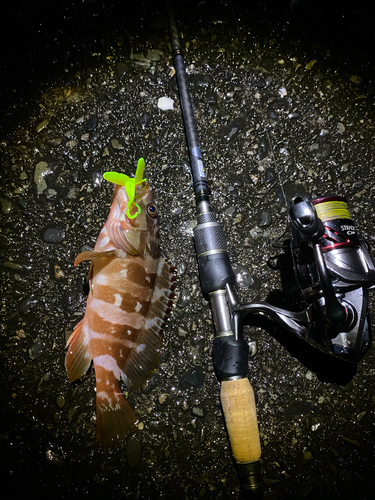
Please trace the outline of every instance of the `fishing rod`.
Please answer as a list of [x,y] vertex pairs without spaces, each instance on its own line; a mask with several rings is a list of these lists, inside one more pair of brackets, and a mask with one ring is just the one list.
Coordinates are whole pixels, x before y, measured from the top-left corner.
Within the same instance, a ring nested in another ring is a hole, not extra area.
[[[244,492],[258,496],[262,490],[260,461],[261,451],[253,390],[247,377],[249,348],[243,336],[244,324],[256,325],[274,332],[281,332],[280,343],[291,333],[292,343],[299,346],[301,340],[308,349],[308,359],[317,358],[316,373],[320,369],[319,365],[328,361],[330,370],[342,371],[348,384],[347,375],[368,352],[372,343],[371,323],[369,313],[369,290],[375,286],[375,268],[368,243],[357,230],[350,214],[346,198],[336,194],[313,199],[297,194],[287,202],[288,218],[286,232],[275,241],[274,247],[284,250],[273,267],[280,270],[284,297],[289,299],[291,310],[265,302],[240,303],[236,290],[236,281],[230,262],[223,230],[211,208],[209,198],[210,190],[205,175],[197,134],[185,67],[181,41],[170,5],[168,0],[167,7],[170,37],[194,184],[197,212],[197,225],[194,230],[194,239],[203,294],[210,302],[215,330],[213,350],[214,366],[221,383],[221,402],[232,450]],[[289,231],[290,237],[281,245],[275,245]],[[283,285],[283,274],[288,278]]]
[[239,324],[235,327],[234,322],[236,318],[230,310],[239,303],[235,287],[236,279],[229,259],[226,240],[223,229],[210,205],[210,189],[206,177],[198,139],[185,65],[181,40],[170,3],[166,0],[170,38],[177,79],[194,187],[197,213],[197,224],[194,230],[194,240],[198,263],[200,279],[203,295],[210,301],[215,331],[213,350],[214,367],[221,382],[220,398],[233,456],[236,462],[243,491],[257,497],[262,492],[262,486],[260,460],[261,451],[254,392],[247,377],[249,346],[242,334],[242,329]]

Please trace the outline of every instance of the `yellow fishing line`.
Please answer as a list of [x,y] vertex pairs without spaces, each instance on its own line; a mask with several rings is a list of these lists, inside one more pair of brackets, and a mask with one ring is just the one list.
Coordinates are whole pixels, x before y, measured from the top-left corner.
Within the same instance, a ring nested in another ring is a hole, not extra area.
[[314,205],[319,218],[324,222],[336,219],[351,219],[346,203],[342,201],[328,201]]

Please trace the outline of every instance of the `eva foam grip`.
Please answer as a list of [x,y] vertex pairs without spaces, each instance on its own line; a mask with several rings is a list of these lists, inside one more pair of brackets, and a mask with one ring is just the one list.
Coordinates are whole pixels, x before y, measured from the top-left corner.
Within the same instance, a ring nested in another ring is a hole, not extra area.
[[261,450],[254,393],[249,381],[246,377],[241,379],[224,381],[221,382],[221,390],[220,397],[234,459],[239,463],[253,462],[260,459],[261,454]]

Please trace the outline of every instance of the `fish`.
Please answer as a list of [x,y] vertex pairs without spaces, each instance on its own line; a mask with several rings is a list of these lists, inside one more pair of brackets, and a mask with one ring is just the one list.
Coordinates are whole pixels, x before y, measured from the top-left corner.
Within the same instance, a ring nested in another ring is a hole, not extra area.
[[67,342],[65,365],[69,381],[73,382],[81,378],[89,369],[93,360],[96,379],[96,438],[106,446],[117,447],[135,427],[136,415],[121,390],[120,379],[131,389],[141,388],[151,376],[157,365],[161,344],[161,335],[172,306],[175,286],[175,270],[169,262],[161,256],[157,206],[153,198],[149,183],[143,176],[145,161],[141,158],[134,178],[115,172],[106,172],[103,177],[114,184],[113,200],[108,217],[99,235],[93,251],[82,251],[75,259],[74,266],[84,261],[91,261],[89,273],[89,292],[84,317],[76,326]]

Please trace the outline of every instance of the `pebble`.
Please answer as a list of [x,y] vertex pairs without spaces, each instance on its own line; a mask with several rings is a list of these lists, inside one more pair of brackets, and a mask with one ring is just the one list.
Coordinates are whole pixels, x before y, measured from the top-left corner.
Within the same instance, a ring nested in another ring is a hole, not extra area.
[[305,69],[307,70],[311,70],[317,61],[315,58],[314,60],[312,60],[308,63],[305,65]]
[[312,144],[308,149],[313,155],[318,162],[322,162],[328,159],[331,155],[332,150],[332,146],[330,143],[326,142],[322,141],[324,142],[316,143]]
[[65,232],[63,229],[55,228],[47,228],[43,233],[43,241],[47,243],[53,243],[55,244],[60,243],[64,240],[65,236]]
[[67,198],[69,199],[73,199],[77,197],[79,193],[79,189],[75,187],[71,187],[73,188],[70,188],[67,194]]
[[271,183],[275,181],[276,177],[275,171],[271,169],[267,169],[265,175],[265,182],[267,183]]
[[180,276],[184,274],[186,270],[186,263],[184,262],[180,262],[182,263],[178,263],[176,267],[177,273]]
[[270,225],[272,221],[272,218],[269,212],[262,212],[259,217],[258,222],[258,226],[261,227],[266,227]]
[[86,123],[86,129],[89,131],[93,131],[96,126],[98,122],[98,120],[96,116],[91,116]]
[[238,214],[237,214],[233,223],[234,224],[239,224],[242,220],[242,214],[240,213]]
[[124,146],[115,138],[111,140],[111,145],[113,149],[118,150],[123,150],[124,148]]
[[[3,266],[11,269],[20,270],[23,268],[23,265],[12,261],[8,261],[4,262]],[[16,277],[15,278],[16,280]]]
[[38,302],[34,295],[30,295],[32,296],[25,298],[27,299],[22,300],[19,306],[19,310],[20,314],[24,315],[28,315],[34,308],[37,304]]
[[236,210],[235,207],[231,206],[224,210],[224,214],[227,215],[233,215],[233,214],[235,211]]
[[12,202],[9,200],[4,198],[0,198],[2,209],[2,213],[5,214],[9,213],[12,210],[13,206]]
[[251,238],[255,239],[259,238],[263,236],[263,232],[262,231],[259,227],[254,227],[256,228],[253,228],[249,231]]
[[46,142],[52,146],[56,146],[60,145],[62,141],[61,138],[52,138],[54,139],[50,139]]
[[132,469],[136,468],[139,463],[140,463],[142,456],[142,446],[140,442],[135,438],[134,437],[130,437],[127,443],[125,455],[129,466]]
[[151,116],[147,113],[143,113],[140,118],[140,122],[142,127],[143,128],[147,127],[151,119]]
[[57,191],[51,188],[48,188],[45,193],[47,199],[51,199],[55,197],[57,195]]
[[173,110],[174,108],[174,101],[171,99],[167,97],[162,97],[158,99],[158,103],[157,105],[159,109],[164,110]]
[[54,443],[49,442],[47,446],[46,447],[44,455],[45,459],[48,463],[57,467],[62,467],[64,463],[66,456],[66,454],[60,446]]
[[199,417],[203,417],[204,415],[204,410],[201,408],[197,407],[193,407],[192,412],[195,415]]
[[257,150],[257,157],[260,159],[258,160],[262,160],[268,156],[270,148],[269,142],[267,138],[263,137],[261,139],[260,137],[259,144]]
[[197,224],[196,218],[192,220],[189,220],[179,227],[178,231],[183,234],[190,235],[188,236],[193,236],[193,230]]
[[200,367],[196,367],[196,368],[187,372],[184,376],[179,385],[180,390],[181,389],[187,389],[191,388],[198,389],[203,386],[204,380],[204,376],[203,369]]
[[27,205],[28,207],[29,201],[30,200],[24,199],[21,199],[17,200],[18,205],[23,209],[26,209]]
[[190,295],[189,290],[185,289],[182,289],[180,293],[180,296],[179,305],[183,307],[187,305],[190,301]]
[[57,404],[59,408],[63,408],[65,405],[65,400],[64,396],[60,394],[60,395],[57,396],[56,401]]
[[49,121],[50,120],[46,119],[44,120],[38,124],[36,128],[36,132],[38,133],[44,129],[45,128],[46,128],[49,122]]
[[102,183],[103,177],[102,173],[95,171],[92,174],[91,179],[92,177],[92,184],[94,188],[100,187]]
[[160,60],[163,53],[161,50],[157,49],[148,49],[147,52],[147,59],[149,59],[151,61],[155,61],[155,62]]
[[51,169],[49,167],[47,162],[43,161],[41,161],[36,165],[34,173],[34,180],[36,184],[37,190],[37,194],[40,195],[47,188],[47,184],[44,178],[44,176],[50,173],[51,173]]
[[245,127],[246,126],[246,122],[245,118],[241,117],[239,117],[233,121],[221,128],[218,134],[222,139],[226,139],[229,141],[233,141]]
[[306,374],[306,379],[311,381],[313,379],[314,375],[311,371],[308,371]]
[[60,424],[61,422],[61,415],[58,413],[54,413],[53,415],[53,419],[56,424]]
[[121,78],[129,69],[128,65],[124,63],[120,62],[116,65],[116,72],[117,76]]
[[162,405],[167,401],[168,395],[166,394],[161,394],[158,399],[159,400],[159,404]]
[[230,140],[236,133],[237,135],[237,133],[239,129],[237,126],[235,126],[231,128],[231,130],[227,136],[227,138]]
[[249,351],[249,357],[253,357],[257,352],[257,342],[255,341],[248,341]]
[[36,360],[40,358],[42,356],[43,350],[43,345],[41,340],[39,336],[35,338],[35,340],[33,345],[29,348],[29,355],[32,360]]
[[178,335],[181,337],[186,337],[188,334],[188,332],[182,328],[180,327],[178,327]]
[[233,270],[235,274],[237,283],[240,287],[250,287],[254,284],[254,280],[251,275],[248,269],[241,265],[233,266]]

